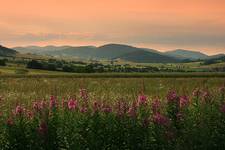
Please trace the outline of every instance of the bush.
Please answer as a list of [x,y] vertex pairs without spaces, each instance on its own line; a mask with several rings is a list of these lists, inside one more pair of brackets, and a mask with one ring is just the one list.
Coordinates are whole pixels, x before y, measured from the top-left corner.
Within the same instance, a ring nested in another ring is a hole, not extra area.
[[0,59],[0,66],[6,66],[6,60],[4,59]]
[[34,69],[43,69],[43,64],[35,60],[33,60],[27,63],[27,68]]

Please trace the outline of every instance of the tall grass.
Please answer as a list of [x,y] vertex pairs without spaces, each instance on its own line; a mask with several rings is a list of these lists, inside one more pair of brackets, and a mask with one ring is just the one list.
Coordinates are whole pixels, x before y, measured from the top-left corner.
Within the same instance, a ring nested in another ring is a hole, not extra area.
[[[17,102],[12,109],[2,109],[0,122],[1,126],[0,131],[0,141],[1,149],[81,149],[154,149],[205,149],[223,149],[225,146],[224,139],[225,141],[225,88],[223,87],[212,90],[203,88],[195,88],[189,95],[185,94],[179,94],[173,89],[169,90],[165,97],[151,97],[146,95],[144,91],[140,91],[137,95],[130,99],[126,99],[122,97],[113,101],[107,101],[104,99],[94,99],[87,89],[80,89],[75,96],[70,96],[62,98],[51,96],[47,99],[33,99],[31,103]],[[5,104],[8,100],[1,96],[1,108],[5,108]]]

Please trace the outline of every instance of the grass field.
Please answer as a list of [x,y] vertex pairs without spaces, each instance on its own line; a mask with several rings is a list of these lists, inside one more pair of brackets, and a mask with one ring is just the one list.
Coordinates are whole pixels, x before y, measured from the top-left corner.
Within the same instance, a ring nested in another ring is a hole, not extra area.
[[47,74],[32,74],[26,75],[6,74],[0,75],[0,149],[7,150],[14,149],[18,150],[29,149],[37,149],[46,150],[50,149],[61,150],[105,149],[111,150],[118,149],[127,149],[131,150],[142,149],[148,149],[159,150],[163,149],[180,150],[219,149],[225,146],[224,142],[225,138],[224,130],[225,116],[225,102],[224,98],[225,92],[225,77],[223,73],[196,73],[186,74],[182,73],[154,74]]
[[38,99],[47,98],[51,95],[62,97],[74,96],[79,95],[79,89],[83,88],[87,89],[90,93],[91,97],[95,99],[100,99],[110,101],[114,101],[120,98],[134,99],[140,92],[144,92],[147,95],[151,97],[157,96],[164,97],[169,90],[173,89],[183,94],[190,94],[196,88],[200,88],[213,90],[225,84],[225,77],[215,78],[217,77],[209,78],[181,78],[156,78],[158,77],[150,78],[110,78],[106,78],[98,76],[97,77],[93,76],[90,78],[80,78],[72,76],[67,77],[57,76],[35,76],[31,76],[28,78],[25,76],[15,76],[17,77],[10,76],[5,76],[0,79],[0,95],[7,98],[10,105],[16,101],[19,102],[30,102],[34,99]]

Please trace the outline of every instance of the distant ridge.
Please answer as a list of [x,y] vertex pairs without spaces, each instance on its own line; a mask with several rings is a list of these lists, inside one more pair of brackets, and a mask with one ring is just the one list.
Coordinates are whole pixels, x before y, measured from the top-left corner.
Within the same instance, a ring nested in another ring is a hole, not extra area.
[[31,53],[45,55],[49,55],[57,57],[72,57],[84,59],[95,59],[97,60],[102,59],[113,60],[117,59],[129,61],[133,62],[146,63],[170,63],[181,62],[189,60],[190,61],[203,60],[212,58],[216,58],[224,56],[224,54],[220,54],[211,56],[209,56],[203,53],[196,51],[180,49],[173,50],[166,52],[161,52],[157,50],[145,48],[140,48],[128,45],[120,44],[116,44],[112,43],[97,47],[93,46],[76,46],[78,47],[72,46],[50,46],[40,47],[36,46],[20,47],[15,47],[14,49],[22,53]]
[[173,50],[171,51],[165,52],[166,55],[178,58],[179,59],[187,59],[194,60],[203,59],[207,59],[209,56],[203,53],[196,51],[187,50],[179,49],[175,49],[177,50]]
[[7,48],[3,46],[0,45],[0,56],[15,56],[17,53],[18,52],[12,49],[8,48]]

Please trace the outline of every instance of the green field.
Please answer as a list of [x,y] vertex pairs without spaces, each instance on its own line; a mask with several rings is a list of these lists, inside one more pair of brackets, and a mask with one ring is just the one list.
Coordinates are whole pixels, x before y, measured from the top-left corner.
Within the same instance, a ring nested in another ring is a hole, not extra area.
[[51,95],[57,96],[61,98],[64,97],[75,96],[79,95],[79,89],[84,88],[88,90],[90,94],[93,99],[97,99],[109,101],[113,101],[117,100],[121,98],[130,99],[134,99],[140,92],[144,92],[147,95],[151,97],[159,96],[163,98],[170,89],[174,89],[180,93],[190,95],[193,90],[198,87],[204,89],[217,90],[217,88],[225,84],[225,77],[215,78],[217,77],[211,78],[156,78],[158,77],[152,78],[109,78],[100,77],[96,78],[93,76],[90,78],[81,78],[70,76],[67,79],[66,76],[62,77],[52,76],[53,77],[37,76],[31,76],[29,78],[22,76],[16,78],[12,76],[11,77],[2,77],[0,80],[0,95],[6,98],[10,107],[15,102],[24,102],[31,103],[33,99],[38,99],[47,98]]

